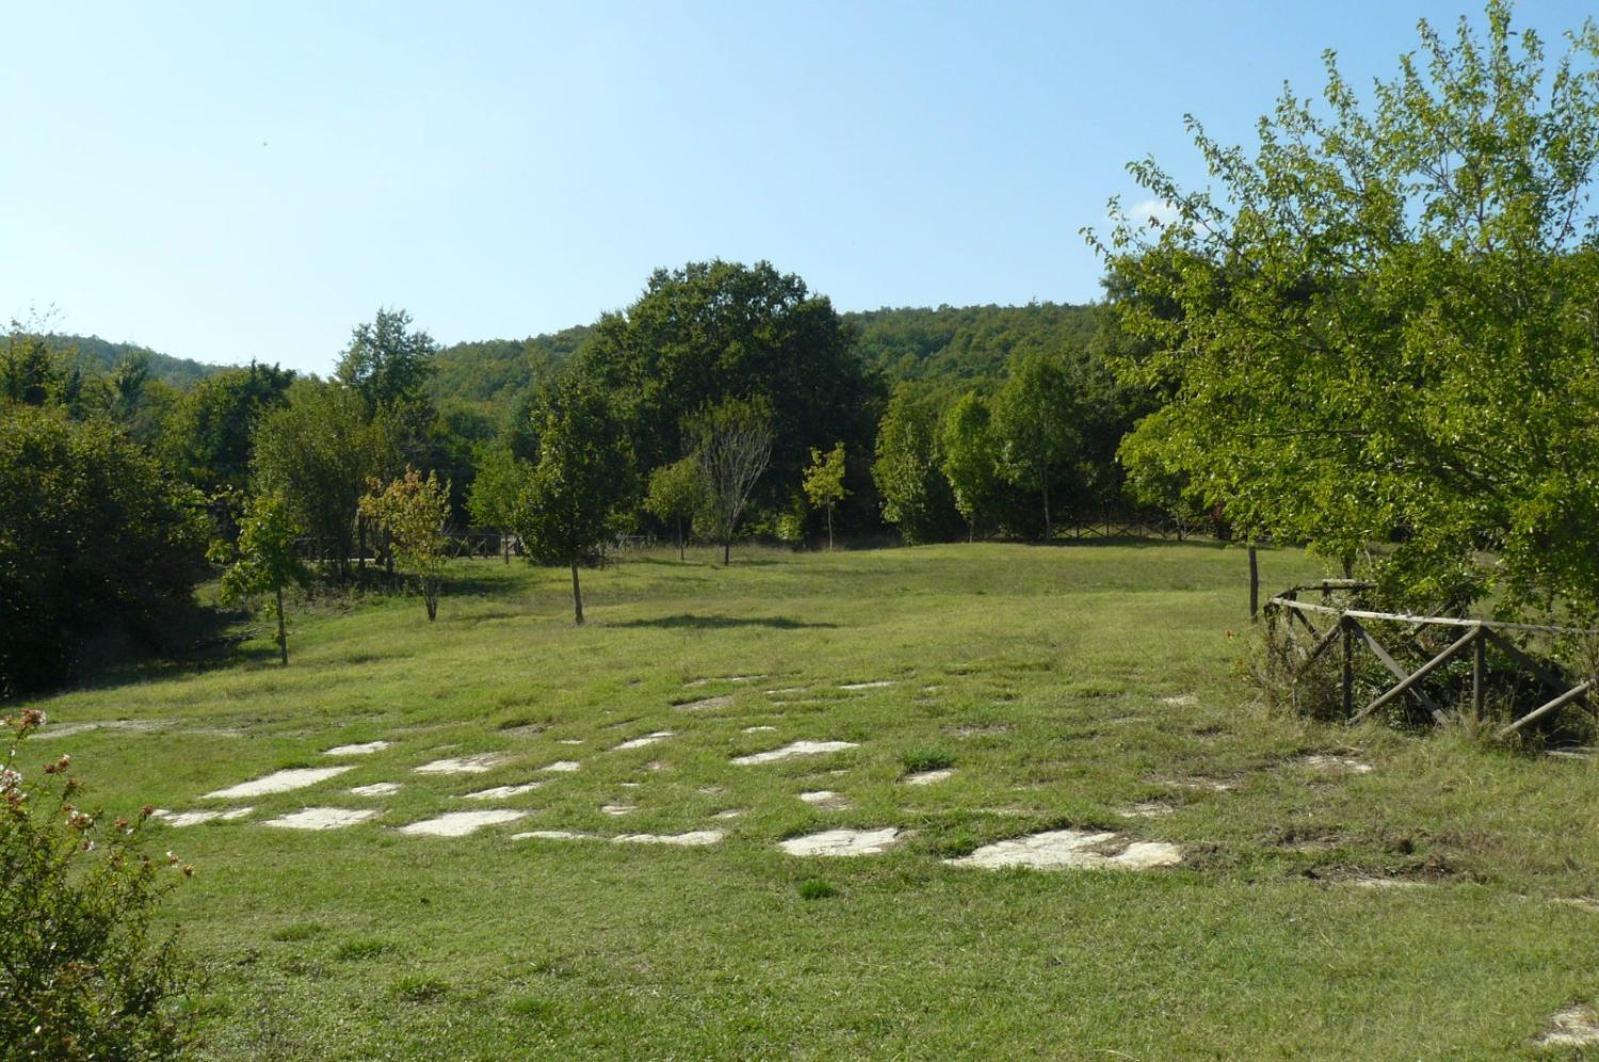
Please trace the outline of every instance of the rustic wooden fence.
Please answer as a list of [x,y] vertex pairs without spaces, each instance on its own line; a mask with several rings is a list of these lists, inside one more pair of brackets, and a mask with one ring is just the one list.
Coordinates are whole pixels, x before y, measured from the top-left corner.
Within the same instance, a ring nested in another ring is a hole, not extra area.
[[[1489,685],[1488,648],[1499,651],[1540,691],[1538,700],[1519,715],[1517,705],[1510,705],[1511,720],[1497,732],[1502,739],[1566,707],[1587,702],[1595,684],[1592,678],[1572,681],[1557,665],[1539,658],[1512,640],[1518,636],[1599,638],[1599,630],[1372,611],[1337,604],[1337,598],[1372,588],[1371,584],[1349,578],[1293,587],[1271,598],[1265,605],[1269,644],[1283,651],[1294,687],[1320,657],[1337,646],[1342,653],[1341,682],[1344,718],[1352,725],[1407,697],[1441,723],[1448,718],[1448,709],[1427,692],[1427,680],[1447,664],[1470,655],[1469,709],[1478,720],[1483,717]],[[1356,653],[1368,651],[1388,674],[1392,681],[1367,703],[1356,705]],[[1378,624],[1403,631],[1403,650],[1394,638],[1385,646],[1371,630]],[[1409,670],[1397,657],[1419,655],[1423,662]],[[1319,595],[1320,601],[1303,600],[1305,594]],[[1447,644],[1439,650],[1435,641],[1447,637]]]

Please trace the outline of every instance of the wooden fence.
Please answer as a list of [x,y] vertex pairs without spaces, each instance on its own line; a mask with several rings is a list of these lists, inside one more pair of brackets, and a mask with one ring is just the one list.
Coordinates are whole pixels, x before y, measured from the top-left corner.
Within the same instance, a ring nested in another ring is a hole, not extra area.
[[[1497,732],[1502,739],[1573,704],[1586,703],[1595,683],[1592,678],[1573,682],[1553,663],[1539,659],[1512,640],[1517,635],[1599,637],[1599,630],[1371,611],[1335,604],[1335,597],[1373,588],[1370,584],[1348,578],[1294,587],[1271,598],[1264,607],[1270,644],[1283,648],[1294,687],[1313,664],[1336,645],[1342,650],[1341,686],[1344,718],[1352,725],[1403,698],[1410,698],[1440,723],[1446,720],[1448,711],[1426,691],[1427,680],[1447,664],[1470,654],[1470,710],[1479,720],[1484,712],[1489,682],[1487,651],[1491,647],[1502,653],[1540,690],[1540,700],[1519,716],[1511,705],[1511,721]],[[1393,680],[1367,703],[1356,706],[1356,652],[1368,650]],[[1394,625],[1405,631],[1403,650],[1392,638],[1386,647],[1370,630],[1374,624]],[[1450,638],[1441,651],[1426,644],[1425,636],[1442,634]],[[1422,662],[1412,670],[1400,663],[1395,655],[1420,655]],[[1301,599],[1307,593],[1320,595],[1320,602]]]

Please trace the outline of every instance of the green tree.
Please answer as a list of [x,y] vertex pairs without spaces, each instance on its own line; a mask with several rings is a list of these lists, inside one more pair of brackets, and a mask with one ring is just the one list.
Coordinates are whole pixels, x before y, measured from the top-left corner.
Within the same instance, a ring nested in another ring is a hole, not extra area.
[[944,533],[953,510],[948,484],[940,473],[939,411],[935,400],[911,385],[901,385],[894,390],[879,427],[872,476],[882,501],[884,519],[897,526],[907,543],[915,544],[936,539]]
[[845,449],[843,441],[838,443],[824,455],[819,449],[811,448],[811,462],[805,472],[803,483],[804,492],[811,505],[824,508],[826,512],[829,550],[833,549],[833,511],[835,506],[844,499],[847,493],[844,483],[845,469]]
[[729,399],[701,411],[685,423],[685,434],[690,441],[692,454],[701,468],[706,489],[704,519],[714,538],[724,546],[724,565],[730,565],[731,543],[756,484],[770,463],[773,441],[771,406],[763,399]]
[[280,493],[262,493],[248,503],[240,525],[240,534],[234,547],[219,542],[213,550],[213,559],[224,563],[231,561],[222,578],[221,585],[224,600],[231,602],[249,600],[261,594],[270,594],[274,604],[277,631],[276,638],[282,665],[288,664],[286,617],[284,591],[290,585],[309,586],[310,573],[299,556],[297,543],[303,529],[287,499]]
[[394,424],[382,413],[369,420],[359,395],[347,387],[303,379],[290,387],[287,405],[267,411],[260,419],[254,436],[253,473],[258,491],[282,493],[296,518],[313,538],[317,552],[331,563],[341,579],[350,576],[350,557],[356,550],[359,501],[368,479],[392,477],[401,463]]
[[989,512],[1003,486],[999,471],[999,447],[992,427],[990,409],[982,394],[968,390],[945,411],[940,431],[943,472],[953,494],[955,506],[968,525],[968,541],[974,540],[979,515]]
[[167,464],[192,485],[213,496],[227,492],[243,493],[248,487],[254,430],[263,413],[283,405],[295,372],[252,362],[248,367],[229,369],[201,380],[178,398],[165,423],[157,450]]
[[686,534],[694,517],[704,509],[708,494],[704,470],[693,455],[656,469],[650,474],[645,505],[646,511],[674,528],[681,561],[684,557]]
[[468,496],[467,507],[473,523],[480,527],[492,528],[499,534],[504,562],[509,565],[518,497],[531,472],[531,463],[519,459],[506,445],[481,445],[478,450],[474,476]]
[[429,621],[436,620],[439,592],[449,555],[449,537],[445,530],[451,510],[449,484],[441,484],[433,472],[424,478],[414,467],[408,466],[403,476],[384,485],[377,479],[369,480],[369,492],[359,502],[361,513],[381,526],[389,534],[395,560],[401,572],[416,579],[422,592]]
[[519,498],[514,528],[534,559],[570,566],[576,624],[584,623],[579,567],[598,551],[608,537],[617,510],[631,498],[633,489],[632,461],[624,427],[603,392],[572,376],[548,392],[539,413],[539,456]]
[[[1139,423],[1137,446],[1153,453],[1207,506],[1220,505],[1242,535],[1304,542],[1329,557],[1353,558],[1375,540],[1394,541],[1374,571],[1403,604],[1418,609],[1458,607],[1498,585],[1502,601],[1561,599],[1589,610],[1599,607],[1599,552],[1592,549],[1599,497],[1590,457],[1599,431],[1599,374],[1594,373],[1599,224],[1588,203],[1599,153],[1599,30],[1589,21],[1571,35],[1566,56],[1550,67],[1536,34],[1513,30],[1509,3],[1488,4],[1485,36],[1465,19],[1451,35],[1422,22],[1420,51],[1400,57],[1397,76],[1377,82],[1368,104],[1343,77],[1331,53],[1320,105],[1286,90],[1260,127],[1255,151],[1219,144],[1190,122],[1217,185],[1208,191],[1185,191],[1152,160],[1129,169],[1175,216],[1139,225],[1124,216],[1104,245],[1121,327],[1141,341],[1122,368],[1129,379],[1172,395],[1170,403]],[[1484,549],[1498,555],[1496,567],[1475,562]]]
[[1005,381],[992,402],[991,427],[999,443],[999,470],[1002,477],[1014,486],[1037,492],[1041,496],[1045,539],[1052,537],[1051,489],[1069,473],[1081,441],[1075,427],[1078,412],[1075,392],[1062,358],[1032,353],[1012,361]]
[[373,322],[357,325],[336,369],[335,378],[361,395],[370,410],[425,401],[427,384],[433,373],[437,345],[425,331],[411,328],[412,318],[404,309],[379,309]]

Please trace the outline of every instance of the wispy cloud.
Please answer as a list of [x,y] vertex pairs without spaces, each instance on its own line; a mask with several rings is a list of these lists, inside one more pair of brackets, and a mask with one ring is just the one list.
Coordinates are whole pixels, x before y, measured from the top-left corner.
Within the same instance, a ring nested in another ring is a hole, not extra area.
[[1145,199],[1134,204],[1127,210],[1127,216],[1138,224],[1147,224],[1152,218],[1164,226],[1174,221],[1180,216],[1177,207],[1168,201],[1157,199]]

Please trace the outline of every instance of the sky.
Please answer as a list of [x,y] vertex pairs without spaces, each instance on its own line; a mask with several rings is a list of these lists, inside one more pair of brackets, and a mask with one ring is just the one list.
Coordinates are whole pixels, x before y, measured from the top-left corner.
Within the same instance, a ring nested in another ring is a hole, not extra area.
[[[356,325],[382,307],[403,307],[440,342],[532,335],[586,322],[635,300],[653,269],[713,258],[773,261],[846,310],[908,305],[1089,301],[1099,296],[1100,265],[1079,230],[1103,225],[1110,195],[1134,206],[1147,199],[1125,173],[1125,163],[1151,154],[1189,186],[1204,180],[1183,119],[1193,113],[1220,139],[1244,144],[1287,80],[1306,93],[1322,86],[1322,50],[1332,48],[1355,84],[1392,74],[1423,16],[1442,26],[1481,10],[1479,0],[1412,0],[1002,3],[514,2],[28,3],[0,0],[0,318],[43,319],[53,331],[93,334],[211,363],[266,361],[327,373]],[[1577,0],[1523,0],[1516,19],[1553,42],[1592,10]]]

